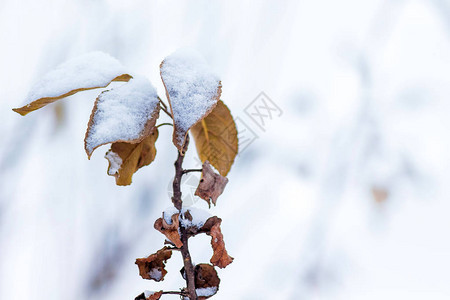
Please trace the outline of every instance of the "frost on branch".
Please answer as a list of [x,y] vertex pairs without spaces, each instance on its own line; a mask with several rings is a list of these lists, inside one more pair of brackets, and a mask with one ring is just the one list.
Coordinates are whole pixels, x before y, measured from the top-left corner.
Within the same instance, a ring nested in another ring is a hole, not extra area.
[[195,124],[201,120],[211,112],[219,100],[221,93],[221,82],[210,70],[204,60],[195,51],[178,51],[164,59],[160,67],[161,75],[166,91],[174,121],[173,143],[181,153],[189,129]]
[[165,269],[165,263],[172,255],[172,250],[166,247],[164,247],[153,254],[145,258],[136,259],[136,263],[138,266],[140,275],[143,279],[154,280],[158,282],[163,280],[167,272]]
[[126,81],[130,80],[131,76],[127,74],[125,68],[114,58],[106,53],[98,52],[92,52],[72,59],[60,65],[45,75],[33,86],[25,100],[28,104],[20,108],[12,109],[18,114],[25,115],[48,104],[81,91],[105,87],[113,81]]
[[208,161],[205,161],[202,168],[202,177],[200,181],[199,186],[195,192],[195,196],[196,195],[208,202],[209,207],[210,205],[210,199],[212,202],[215,206],[218,198],[222,193],[225,187],[228,182],[227,178],[215,173],[211,167]]
[[226,176],[231,168],[231,167],[238,152],[238,139],[236,126],[230,111],[221,99],[209,115],[205,117],[202,121],[194,125],[191,130],[192,134],[194,138],[198,154],[202,162],[208,160],[210,164],[216,168],[222,176]]
[[155,126],[156,121],[159,116],[160,107],[156,90],[150,82],[145,77],[136,77],[125,84],[116,88],[101,93],[95,103],[89,122],[85,140],[85,149],[89,157],[96,148],[105,144],[119,142],[136,143],[140,142],[152,132]]

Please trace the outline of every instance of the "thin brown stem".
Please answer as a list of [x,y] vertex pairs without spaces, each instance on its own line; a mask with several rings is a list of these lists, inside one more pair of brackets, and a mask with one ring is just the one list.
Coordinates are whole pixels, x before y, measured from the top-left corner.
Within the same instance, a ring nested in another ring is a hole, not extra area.
[[161,104],[162,104],[161,108],[169,117],[173,119],[172,114],[170,113],[168,108],[166,104],[162,101],[160,97],[158,95],[158,99]]
[[181,291],[163,291],[162,294],[173,294],[177,295],[186,296],[186,293]]
[[[187,286],[187,295],[190,300],[197,300],[197,297],[195,287],[195,277],[194,268],[190,254],[188,244],[188,233],[184,227],[180,225],[180,233],[182,245],[181,249],[186,277],[185,275]],[[182,164],[185,156],[178,151],[178,155],[177,159],[175,163],[175,175],[173,183],[173,194],[172,201],[175,207],[181,212],[182,206],[181,180],[183,173]],[[186,153],[189,142],[189,136],[187,136],[185,145],[184,145],[182,153]]]
[[183,171],[183,175],[184,174],[192,172],[202,172],[202,169],[184,169]]

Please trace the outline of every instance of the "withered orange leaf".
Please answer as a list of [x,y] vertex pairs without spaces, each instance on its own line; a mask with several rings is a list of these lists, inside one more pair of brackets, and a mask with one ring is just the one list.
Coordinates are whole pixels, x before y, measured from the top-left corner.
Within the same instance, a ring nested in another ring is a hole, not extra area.
[[217,105],[208,116],[193,126],[191,130],[194,138],[198,154],[202,162],[209,161],[211,165],[215,167],[222,176],[226,176],[230,169],[238,152],[238,141],[236,125],[229,110],[224,103],[220,100]]
[[163,280],[167,272],[165,269],[165,263],[172,255],[172,251],[168,247],[164,247],[156,252],[157,253],[152,254],[146,258],[135,259],[138,266],[140,275],[143,279],[154,280],[158,282]]
[[193,51],[178,51],[164,59],[160,66],[160,74],[165,87],[166,92],[174,122],[173,142],[182,154],[183,149],[189,129],[195,124],[204,118],[213,110],[221,96],[221,82],[210,70],[203,58]]
[[112,144],[110,150],[106,153],[105,157],[109,162],[108,175],[115,176],[117,185],[127,185],[131,184],[133,175],[137,170],[146,165],[148,165],[155,159],[156,153],[155,143],[158,137],[158,131],[155,127],[152,133],[140,142],[136,143],[117,142]]
[[223,234],[221,232],[220,226],[222,221],[219,217],[213,216],[208,219],[200,230],[200,232],[204,232],[211,237],[211,243],[213,251],[213,255],[210,260],[213,265],[220,268],[224,268],[228,265],[233,262],[234,258],[228,255],[223,238]]
[[85,149],[89,158],[95,149],[102,145],[119,142],[134,143],[139,143],[151,134],[159,116],[160,108],[158,96],[156,90],[147,78],[139,76],[130,80],[129,82],[111,90],[103,91],[96,99],[90,118],[85,138]]
[[218,290],[220,282],[217,272],[213,266],[209,264],[199,264],[195,266],[195,286],[197,295],[199,300],[206,299],[216,294]]
[[155,221],[154,228],[156,229],[165,235],[177,248],[181,248],[183,244],[180,237],[179,230],[179,213],[178,213],[171,215],[172,224],[168,224],[164,218],[159,218]]
[[12,110],[23,116],[48,104],[82,91],[106,87],[113,81],[129,81],[132,77],[126,73],[123,66],[114,58],[107,54],[100,52],[92,52],[72,59],[60,65],[45,75],[32,87],[26,100],[29,104]]
[[159,300],[163,293],[163,291],[153,292],[147,291],[139,295],[134,299],[136,300]]
[[202,169],[202,176],[196,191],[195,190],[195,195],[196,195],[208,202],[209,207],[210,205],[210,199],[215,206],[216,204],[217,198],[221,195],[225,187],[228,182],[227,178],[215,173],[211,167],[208,161],[204,161]]

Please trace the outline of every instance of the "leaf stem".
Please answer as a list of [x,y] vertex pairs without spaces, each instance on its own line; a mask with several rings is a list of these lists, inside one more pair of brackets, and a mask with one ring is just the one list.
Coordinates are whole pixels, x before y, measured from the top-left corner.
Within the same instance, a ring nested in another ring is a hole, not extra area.
[[163,102],[159,96],[157,97],[159,101],[162,105],[161,109],[171,118],[173,119],[172,115],[169,111],[167,105]]
[[202,169],[185,169],[181,172],[184,174],[192,172],[202,172]]
[[173,125],[172,123],[162,123],[156,126],[156,128],[158,128],[161,126],[166,125],[174,126]]

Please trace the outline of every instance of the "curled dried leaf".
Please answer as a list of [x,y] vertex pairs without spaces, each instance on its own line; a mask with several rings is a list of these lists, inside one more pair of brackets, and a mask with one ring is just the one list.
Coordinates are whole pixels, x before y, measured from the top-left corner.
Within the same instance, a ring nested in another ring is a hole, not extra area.
[[197,295],[199,300],[206,299],[216,294],[218,290],[220,282],[217,272],[213,266],[209,264],[199,264],[195,266],[195,286]]
[[222,176],[226,176],[231,168],[231,167],[238,152],[238,141],[236,125],[229,110],[224,103],[220,100],[215,108],[202,120],[193,126],[191,130],[194,138],[198,154],[202,162],[209,161],[211,165],[215,167]]
[[168,247],[164,247],[156,252],[157,253],[152,254],[146,258],[135,259],[138,266],[140,275],[143,279],[154,280],[158,282],[163,280],[167,272],[165,269],[165,263],[172,255],[172,251]]
[[222,235],[220,227],[222,220],[214,215],[213,217],[209,218],[203,226],[198,232],[204,232],[211,237],[211,243],[213,251],[213,255],[210,260],[213,265],[220,268],[224,268],[233,262],[234,258],[228,255],[223,238],[223,233]]
[[221,96],[221,82],[210,70],[203,58],[201,58],[199,54],[192,51],[178,51],[164,59],[160,66],[161,77],[165,87],[171,110],[174,122],[173,142],[182,154],[188,132],[190,128],[208,115],[216,105]]
[[131,184],[133,175],[137,170],[146,165],[148,165],[155,159],[156,153],[155,143],[158,137],[158,132],[157,128],[154,128],[153,132],[139,143],[116,142],[111,145],[111,149],[106,153],[105,157],[109,162],[108,175],[115,176],[117,185],[127,185]]
[[12,110],[23,116],[31,112],[63,98],[70,96],[78,92],[93,89],[106,87],[113,81],[129,81],[132,77],[126,73],[123,66],[114,58],[107,54],[100,52],[93,52],[72,59],[60,65],[46,75],[32,87],[26,100],[29,104]]
[[145,292],[136,297],[135,300],[159,300],[163,293],[163,291],[153,292],[149,291],[145,291]]
[[210,199],[212,202],[215,206],[218,198],[222,193],[225,187],[228,182],[227,178],[215,173],[211,167],[208,161],[205,161],[202,168],[202,176],[195,194],[196,195],[208,202],[209,207],[210,205]]
[[171,219],[172,223],[168,224],[164,218],[160,218],[155,221],[154,228],[164,234],[177,248],[181,248],[183,244],[181,241],[179,230],[179,215],[178,213],[171,215]]

